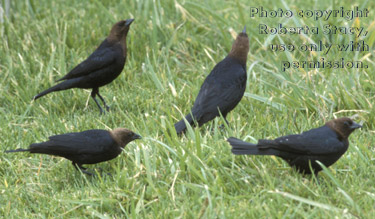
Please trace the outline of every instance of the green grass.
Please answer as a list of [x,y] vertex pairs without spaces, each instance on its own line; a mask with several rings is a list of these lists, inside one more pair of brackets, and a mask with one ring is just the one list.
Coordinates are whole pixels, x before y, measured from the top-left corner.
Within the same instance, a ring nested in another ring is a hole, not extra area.
[[[257,27],[260,22],[276,26],[278,22],[289,26],[306,25],[316,26],[326,24],[308,19],[281,19],[249,18],[249,7],[261,6],[268,9],[286,8],[299,9],[351,7],[347,2],[317,0],[313,3],[292,1],[278,2],[264,0],[248,1],[119,1],[26,0],[12,2],[11,15],[0,27],[0,216],[8,218],[76,218],[80,217],[101,218],[122,217],[143,218],[312,218],[354,217],[373,218],[375,202],[374,124],[375,120],[374,94],[375,76],[373,43],[370,52],[338,53],[333,52],[326,55],[321,53],[297,52],[277,54],[268,50],[269,43],[287,43],[302,44],[310,39],[314,41],[348,42],[355,37],[338,35],[298,36],[265,36],[258,33]],[[296,133],[319,126],[331,118],[358,115],[357,121],[364,121],[364,127],[351,135],[349,149],[339,161],[319,175],[319,183],[313,178],[303,177],[277,157],[232,156],[226,137],[233,136],[253,142],[261,138],[274,138],[281,135]],[[245,23],[250,37],[250,53],[248,57],[248,82],[245,96],[235,110],[228,115],[230,127],[223,130],[217,128],[224,122],[219,118],[200,128],[192,128],[184,137],[177,137],[172,125],[189,111],[203,81],[215,64],[226,56],[236,33],[243,29]],[[112,173],[112,177],[94,178],[83,175],[74,169],[70,162],[63,158],[23,153],[5,155],[4,150],[25,147],[32,143],[46,140],[49,135],[91,129],[111,129],[116,127],[125,127],[141,134],[144,138],[128,145],[119,157],[111,161],[90,166]],[[101,94],[111,106],[111,112],[100,117],[96,104],[89,98],[90,90],[71,90],[49,94],[35,102],[30,101],[34,95],[54,84],[54,80],[59,78],[88,56],[106,36],[114,22],[125,18],[135,18],[128,36],[128,58],[123,72],[113,83],[101,88]],[[346,59],[362,59],[369,65],[369,69],[295,69],[282,72],[279,67],[282,60],[313,60],[321,57],[332,60],[342,57]],[[358,1],[358,6],[370,8],[370,18],[360,18],[360,26],[369,27],[368,43],[375,39],[374,1]],[[352,26],[354,22],[336,18],[328,22],[340,26]]]

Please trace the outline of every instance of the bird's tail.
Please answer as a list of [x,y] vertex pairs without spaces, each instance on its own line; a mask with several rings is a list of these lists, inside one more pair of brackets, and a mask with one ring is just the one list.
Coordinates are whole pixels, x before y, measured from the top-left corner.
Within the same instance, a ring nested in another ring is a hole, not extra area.
[[[175,123],[175,126],[174,124],[177,134],[181,134],[185,132],[186,130],[186,126],[184,118],[183,120],[182,118],[179,122]],[[192,117],[191,114],[187,114],[185,118],[190,125],[194,125],[194,122]]]
[[237,155],[246,154],[259,154],[259,151],[256,144],[249,143],[233,137],[231,137],[226,140],[230,143],[230,144],[232,147],[232,153]]
[[25,149],[19,148],[20,149],[10,150],[5,151],[5,153],[7,153],[20,152],[31,151],[29,149]]
[[71,80],[67,80],[67,81],[62,82],[42,92],[33,97],[33,100],[35,100],[49,93],[57,91],[69,89],[73,87],[72,84],[73,84]]
[[232,148],[232,153],[236,155],[250,154],[251,155],[272,155],[279,156],[279,151],[275,149],[269,147],[265,145],[262,145],[249,143],[233,137],[231,137],[226,140],[231,144]]

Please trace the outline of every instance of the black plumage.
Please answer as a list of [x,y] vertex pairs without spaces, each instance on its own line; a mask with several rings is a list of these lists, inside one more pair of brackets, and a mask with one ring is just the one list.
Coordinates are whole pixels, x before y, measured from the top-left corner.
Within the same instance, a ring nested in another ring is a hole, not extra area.
[[[221,114],[227,123],[226,117],[229,112],[234,109],[243,97],[246,87],[247,74],[246,73],[246,62],[249,49],[249,41],[245,28],[237,37],[233,44],[230,52],[227,57],[226,57],[216,65],[208,76],[207,76],[202,85],[190,113],[184,117],[190,125],[194,125],[194,120],[200,126],[213,119]],[[183,119],[175,124],[176,133],[180,134],[186,130],[186,125],[184,119]]]
[[232,153],[236,155],[250,154],[251,155],[272,155],[277,156],[285,160],[291,166],[296,168],[300,173],[311,174],[311,168],[316,174],[323,169],[314,161],[318,161],[328,167],[333,164],[347,151],[349,144],[348,137],[354,130],[362,126],[353,121],[349,118],[344,117],[329,121],[324,126],[307,131],[300,134],[290,135],[280,137],[273,140],[259,140],[257,144],[250,143],[231,137],[226,140],[232,145]]
[[126,39],[130,25],[134,19],[127,19],[129,20],[118,21],[112,28],[110,34],[90,56],[84,61],[71,70],[69,73],[57,81],[64,81],[40,93],[32,98],[35,100],[49,93],[74,88],[92,89],[91,96],[99,108],[101,113],[104,112],[97,100],[96,95],[101,99],[106,109],[109,110],[109,106],[108,106],[99,92],[99,87],[103,86],[111,82],[116,78],[117,78],[123,69],[126,61],[127,51]]
[[31,144],[28,149],[23,149],[9,150],[4,152],[26,152],[44,154],[59,156],[71,160],[73,165],[81,169],[83,173],[91,174],[81,165],[86,164],[94,164],[116,158],[121,153],[123,148],[130,142],[141,137],[137,134],[125,128],[118,128],[111,131],[97,129],[80,132],[68,133],[54,136],[50,136],[48,141],[44,142]]

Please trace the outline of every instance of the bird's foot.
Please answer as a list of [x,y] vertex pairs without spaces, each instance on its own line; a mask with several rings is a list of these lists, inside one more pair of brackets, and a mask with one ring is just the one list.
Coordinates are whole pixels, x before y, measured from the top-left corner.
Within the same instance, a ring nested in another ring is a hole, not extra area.
[[109,176],[113,176],[109,173],[105,173],[101,168],[98,168],[98,170],[94,172],[87,171],[86,169],[80,169],[82,173],[84,173],[90,176],[96,177],[99,174],[102,178],[103,176],[104,175]]
[[106,175],[109,176],[113,176],[109,173],[107,173],[102,170],[102,168],[98,168],[97,170],[99,171],[97,171],[100,175],[101,176]]
[[80,169],[82,173],[84,173],[90,176],[95,176],[96,174],[88,171],[84,169]]
[[106,114],[106,112],[109,112],[110,108],[108,105],[105,105],[105,110],[106,108],[105,112],[100,106],[99,110],[100,108],[100,115]]
[[100,106],[99,111],[100,109],[100,115],[106,114],[105,113],[105,112]]
[[210,130],[210,131],[212,134],[215,133],[215,129],[216,130],[220,132],[223,132],[225,129],[225,125],[221,124],[223,125],[219,125],[216,129],[216,127],[212,127]]

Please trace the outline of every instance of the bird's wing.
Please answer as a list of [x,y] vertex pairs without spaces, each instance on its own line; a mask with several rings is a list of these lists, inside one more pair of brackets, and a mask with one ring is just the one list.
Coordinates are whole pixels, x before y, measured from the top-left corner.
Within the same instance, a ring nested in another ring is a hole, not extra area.
[[75,78],[90,74],[91,73],[100,69],[102,69],[108,66],[113,64],[116,60],[116,55],[117,53],[110,47],[100,47],[95,51],[84,61],[79,64],[74,68],[66,75],[62,78],[57,81]]
[[224,62],[217,65],[203,83],[195,101],[192,112],[194,112],[194,108],[202,110],[207,111],[217,110],[218,106],[223,112],[227,108],[228,108],[235,104],[242,98],[245,87],[246,77],[246,72],[244,68],[240,64],[234,63],[230,63]]
[[280,137],[274,140],[260,140],[258,144],[260,149],[269,147],[277,149],[281,151],[285,151],[290,152],[297,154],[312,155],[323,155],[334,154],[342,151],[346,149],[345,143],[339,140],[336,133],[328,127],[324,126],[322,127],[310,130],[301,134],[293,135],[289,135]]
[[88,130],[83,132],[62,134],[63,135],[57,135],[49,137],[49,141],[43,145],[48,147],[48,150],[53,151],[58,153],[55,154],[96,154],[105,152],[107,149],[111,149],[110,145],[111,146],[115,144],[114,140],[111,137],[108,131],[104,130]]

